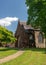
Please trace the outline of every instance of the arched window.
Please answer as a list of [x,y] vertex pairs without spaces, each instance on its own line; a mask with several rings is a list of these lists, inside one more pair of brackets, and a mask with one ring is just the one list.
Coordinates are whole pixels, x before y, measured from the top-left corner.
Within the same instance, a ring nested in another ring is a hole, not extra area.
[[38,43],[43,43],[43,34],[41,33],[39,33],[38,38]]

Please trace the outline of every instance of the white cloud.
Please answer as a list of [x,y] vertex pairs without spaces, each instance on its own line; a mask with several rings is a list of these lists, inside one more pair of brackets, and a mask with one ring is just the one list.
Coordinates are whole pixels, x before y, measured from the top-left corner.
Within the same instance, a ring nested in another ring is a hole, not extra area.
[[6,17],[1,19],[0,20],[0,25],[2,26],[6,25],[4,26],[8,26],[12,24],[12,22],[17,21],[18,21],[18,18],[16,17]]

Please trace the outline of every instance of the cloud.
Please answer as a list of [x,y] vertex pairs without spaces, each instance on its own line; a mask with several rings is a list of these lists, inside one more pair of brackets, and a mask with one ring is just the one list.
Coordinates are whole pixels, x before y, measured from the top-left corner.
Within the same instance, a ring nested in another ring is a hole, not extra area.
[[17,21],[18,21],[18,18],[16,17],[6,17],[1,19],[0,20],[0,25],[3,26],[8,26],[12,24],[12,22]]

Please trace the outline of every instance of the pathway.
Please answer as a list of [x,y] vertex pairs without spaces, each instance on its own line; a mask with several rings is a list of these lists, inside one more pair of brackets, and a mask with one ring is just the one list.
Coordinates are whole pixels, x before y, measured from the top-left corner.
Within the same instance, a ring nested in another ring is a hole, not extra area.
[[12,55],[10,55],[4,58],[0,59],[0,64],[11,60],[16,58],[25,52],[21,50],[16,53]]

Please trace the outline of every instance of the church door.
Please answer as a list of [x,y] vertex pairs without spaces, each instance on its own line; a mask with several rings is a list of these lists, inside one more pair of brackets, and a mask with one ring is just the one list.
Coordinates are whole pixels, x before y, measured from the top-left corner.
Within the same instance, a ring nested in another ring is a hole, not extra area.
[[34,47],[35,43],[34,41],[35,41],[33,34],[30,34],[29,37],[29,47]]

